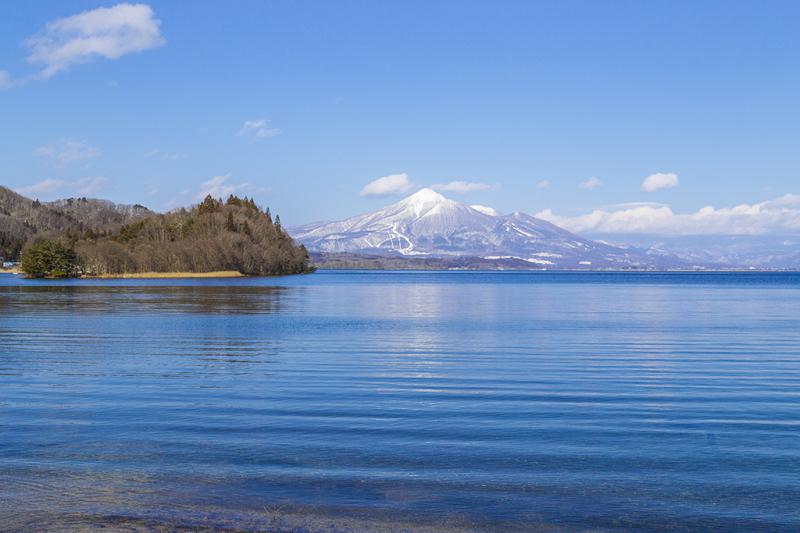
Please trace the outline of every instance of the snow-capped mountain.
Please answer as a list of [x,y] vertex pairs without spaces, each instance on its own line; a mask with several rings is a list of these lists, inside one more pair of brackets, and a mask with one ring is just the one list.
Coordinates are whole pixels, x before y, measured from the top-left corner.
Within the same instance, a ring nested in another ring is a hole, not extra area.
[[410,256],[426,255],[435,257],[456,256],[478,257],[488,259],[522,259],[531,265],[546,268],[666,268],[684,266],[681,262],[665,255],[649,254],[634,248],[621,248],[583,238],[545,221],[523,213],[501,215],[491,208],[477,205],[468,206],[447,198],[432,189],[425,188],[398,202],[377,211],[336,222],[315,223],[289,229],[291,236],[314,252],[349,252],[371,254],[392,254]]

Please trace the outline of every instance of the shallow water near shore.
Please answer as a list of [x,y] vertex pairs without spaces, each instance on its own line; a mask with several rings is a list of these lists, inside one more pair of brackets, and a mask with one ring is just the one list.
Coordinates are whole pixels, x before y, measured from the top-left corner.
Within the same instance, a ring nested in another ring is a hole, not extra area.
[[778,273],[322,272],[285,278],[35,281],[0,276],[0,530],[155,530],[198,529],[342,531],[715,530],[799,530],[800,521],[800,274]]

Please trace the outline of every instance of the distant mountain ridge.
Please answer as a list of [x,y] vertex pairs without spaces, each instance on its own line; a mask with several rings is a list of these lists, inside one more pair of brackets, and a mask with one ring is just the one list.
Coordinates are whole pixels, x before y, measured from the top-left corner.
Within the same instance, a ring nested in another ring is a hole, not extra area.
[[714,264],[721,268],[742,268],[764,270],[797,270],[800,266],[800,238],[796,235],[677,235],[601,235],[597,237],[609,242],[646,249],[654,253],[674,256],[695,264]]
[[687,268],[691,264],[666,254],[651,253],[635,248],[618,247],[581,237],[548,222],[520,212],[503,215],[486,206],[468,206],[445,197],[432,189],[425,188],[400,201],[377,211],[335,222],[315,223],[288,229],[296,240],[315,252],[340,253],[385,254],[410,257],[417,256],[450,257],[456,256],[503,260],[512,259],[543,268],[567,268],[580,269],[613,268]]
[[110,201],[84,198],[73,198],[48,202],[41,202],[27,198],[5,187],[0,186],[0,257],[16,259],[25,243],[35,235],[73,231],[95,230],[109,226],[127,224],[155,213],[140,205],[116,204]]

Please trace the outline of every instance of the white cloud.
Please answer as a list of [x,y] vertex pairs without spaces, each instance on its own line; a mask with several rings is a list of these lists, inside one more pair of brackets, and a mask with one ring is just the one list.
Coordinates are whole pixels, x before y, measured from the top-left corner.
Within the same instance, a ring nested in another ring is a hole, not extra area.
[[438,191],[451,192],[462,194],[476,191],[492,189],[496,187],[492,185],[483,183],[460,181],[453,181],[448,183],[431,185],[431,188]]
[[58,166],[63,166],[72,162],[92,159],[100,155],[100,151],[96,148],[83,141],[79,141],[70,139],[67,139],[36,148],[34,154],[49,160]]
[[62,180],[48,179],[28,186],[17,188],[16,192],[24,196],[46,194],[54,192],[62,188],[66,182]]
[[540,181],[536,183],[536,188],[539,189],[548,189],[552,186],[550,181],[545,179],[546,180],[540,180]]
[[47,196],[60,191],[60,196],[90,196],[106,188],[108,181],[105,177],[85,177],[74,181],[68,181],[56,179],[47,179],[34,184],[16,189],[16,192],[25,196]]
[[87,178],[82,178],[74,182],[75,193],[80,196],[90,196],[104,189],[109,181],[103,177],[85,177]]
[[236,192],[250,187],[249,183],[234,184],[229,182],[231,174],[216,176],[204,182],[200,186],[200,190],[196,196],[196,199],[201,200],[209,195],[215,198],[224,198]]
[[549,209],[539,212],[536,216],[577,233],[599,234],[603,233],[614,234],[713,235],[755,235],[773,233],[800,233],[800,195],[787,194],[781,197],[763,202],[723,208],[705,207],[693,213],[677,214],[668,205],[644,204],[597,209],[579,216],[559,216]]
[[12,79],[8,71],[0,70],[0,90],[10,88],[13,84]]
[[645,178],[641,185],[641,191],[646,192],[653,192],[662,189],[667,189],[676,187],[680,183],[677,174],[671,173],[656,173],[650,175]]
[[600,187],[603,184],[599,178],[593,176],[588,179],[584,181],[579,184],[580,188],[590,190]]
[[413,185],[410,180],[408,174],[404,173],[400,173],[379,178],[369,183],[362,188],[360,195],[365,197],[376,196],[386,196],[390,195],[401,194],[408,191]]
[[260,138],[270,138],[275,137],[281,134],[282,130],[275,128],[269,127],[270,121],[265,118],[246,120],[236,135],[241,136],[251,135]]
[[86,63],[98,58],[116,59],[128,54],[142,51],[162,46],[165,42],[159,30],[160,21],[156,19],[150,5],[122,3],[111,7],[102,7],[72,16],[48,22],[43,30],[29,38],[23,43],[31,50],[26,60],[33,65],[41,65],[42,69],[36,77],[40,79],[47,79],[77,64]]

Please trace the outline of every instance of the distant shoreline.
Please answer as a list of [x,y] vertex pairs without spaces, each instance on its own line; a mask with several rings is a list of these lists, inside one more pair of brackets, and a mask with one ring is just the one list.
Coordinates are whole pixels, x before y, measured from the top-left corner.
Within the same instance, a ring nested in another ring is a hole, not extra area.
[[523,259],[515,258],[492,259],[470,256],[416,256],[378,255],[342,252],[317,252],[311,251],[311,264],[321,270],[382,270],[457,271],[498,271],[561,272],[798,272],[799,268],[765,268],[746,266],[724,265],[710,265],[703,267],[696,265],[687,265],[659,268],[642,266],[601,264],[589,265],[568,264],[556,265],[534,265]]
[[502,267],[486,267],[482,266],[466,267],[426,266],[422,265],[402,266],[397,265],[387,266],[342,266],[311,263],[321,272],[344,271],[397,272],[475,272],[498,273],[506,272],[553,273],[800,273],[800,269],[760,269],[756,268],[698,269],[632,269],[610,268],[605,269],[571,268],[524,268]]

